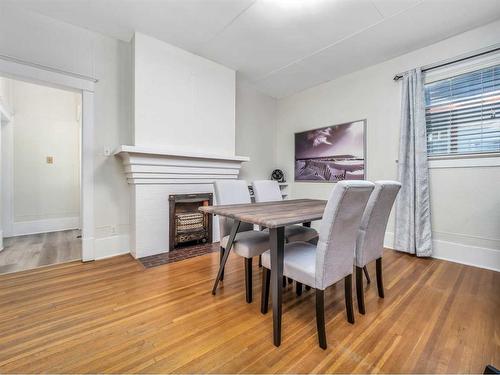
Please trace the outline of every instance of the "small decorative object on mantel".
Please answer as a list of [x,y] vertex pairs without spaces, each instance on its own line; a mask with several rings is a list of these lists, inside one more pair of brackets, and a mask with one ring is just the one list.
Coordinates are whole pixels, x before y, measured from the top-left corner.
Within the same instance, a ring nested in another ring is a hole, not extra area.
[[284,173],[283,171],[279,169],[274,169],[271,175],[271,179],[276,181],[282,183],[286,182]]

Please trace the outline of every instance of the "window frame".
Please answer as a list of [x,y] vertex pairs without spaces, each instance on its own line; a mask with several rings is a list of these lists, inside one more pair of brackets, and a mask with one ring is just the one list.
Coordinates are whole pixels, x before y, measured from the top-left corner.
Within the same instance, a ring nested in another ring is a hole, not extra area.
[[[491,54],[452,64],[425,72],[424,77],[424,87],[428,84],[447,79],[460,75],[487,68],[498,65],[500,65],[500,52],[496,52]],[[428,155],[429,164],[429,168],[457,167],[484,166],[500,166],[500,151],[496,152],[486,152],[454,154],[432,155]],[[478,159],[472,163],[469,159]]]

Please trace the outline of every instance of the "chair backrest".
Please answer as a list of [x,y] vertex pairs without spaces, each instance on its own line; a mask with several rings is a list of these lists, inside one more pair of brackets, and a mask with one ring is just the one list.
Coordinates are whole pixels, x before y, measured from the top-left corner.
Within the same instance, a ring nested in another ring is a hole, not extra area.
[[388,220],[393,204],[402,185],[396,181],[375,181],[375,188],[370,197],[363,215],[357,237],[356,252],[356,266],[362,267],[374,260],[381,257],[383,253],[383,246],[385,233]]
[[[214,182],[214,187],[216,203],[218,205],[242,204],[251,203],[251,198],[246,181],[242,180],[220,180]],[[219,223],[220,239],[230,234],[231,229],[235,220],[225,217],[219,215]],[[253,230],[253,225],[248,223],[241,223],[240,225],[239,232],[250,230]]]
[[316,288],[324,289],[352,273],[356,242],[356,237],[364,210],[375,185],[368,181],[356,181],[342,181],[337,183],[331,193],[325,209],[320,229],[316,255]]
[[277,181],[269,180],[259,180],[252,183],[255,201],[258,202],[281,201],[283,199],[281,194],[281,190]]

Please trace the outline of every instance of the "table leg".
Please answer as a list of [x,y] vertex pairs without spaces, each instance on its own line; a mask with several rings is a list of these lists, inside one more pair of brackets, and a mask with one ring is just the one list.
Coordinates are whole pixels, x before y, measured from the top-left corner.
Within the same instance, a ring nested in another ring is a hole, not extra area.
[[280,346],[281,342],[281,331],[282,309],[282,284],[284,256],[284,246],[285,242],[284,227],[270,228],[271,265],[271,287],[273,311],[273,338],[275,346]]
[[212,294],[215,295],[218,284],[223,274],[225,265],[229,256],[229,254],[240,225],[240,221],[235,220],[231,230],[224,254],[223,258],[222,258],[217,276],[212,290]]

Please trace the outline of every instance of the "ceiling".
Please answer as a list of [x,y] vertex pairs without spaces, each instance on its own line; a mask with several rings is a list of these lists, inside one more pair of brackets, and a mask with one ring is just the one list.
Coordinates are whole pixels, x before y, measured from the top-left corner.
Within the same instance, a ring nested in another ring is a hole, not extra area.
[[142,32],[237,70],[239,75],[269,95],[280,98],[351,72],[392,58],[500,18],[500,0],[3,0],[9,5],[26,9],[129,42],[135,30]]

